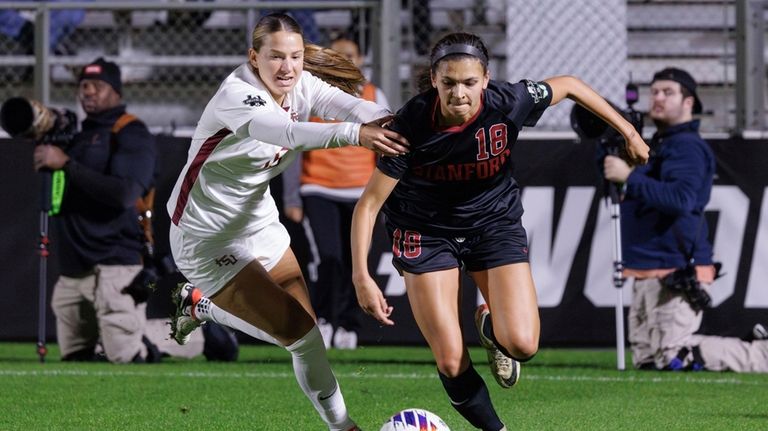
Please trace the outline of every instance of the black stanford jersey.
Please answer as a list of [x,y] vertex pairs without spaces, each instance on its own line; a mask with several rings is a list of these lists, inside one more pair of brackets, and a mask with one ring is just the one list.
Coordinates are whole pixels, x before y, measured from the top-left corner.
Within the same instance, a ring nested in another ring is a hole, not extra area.
[[397,113],[389,127],[406,137],[411,144],[409,153],[398,157],[381,157],[377,164],[378,170],[400,181],[384,204],[383,213],[396,225],[435,235],[461,235],[484,230],[500,219],[518,220],[523,214],[518,185],[512,176],[511,148],[523,126],[534,126],[551,101],[551,89],[547,83],[525,80],[515,84],[491,80],[482,97],[481,108],[475,116],[462,125],[439,129],[436,120],[436,114],[439,107],[438,94],[435,88],[412,98]]

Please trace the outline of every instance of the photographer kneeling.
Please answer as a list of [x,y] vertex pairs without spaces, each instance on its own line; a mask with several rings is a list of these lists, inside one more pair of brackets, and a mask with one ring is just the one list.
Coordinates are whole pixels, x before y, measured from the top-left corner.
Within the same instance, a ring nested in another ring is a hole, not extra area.
[[113,363],[150,362],[159,359],[153,346],[143,337],[146,323],[146,298],[124,291],[142,271],[143,233],[138,221],[136,202],[149,191],[152,185],[156,159],[155,138],[141,121],[126,112],[126,107],[122,103],[122,86],[120,69],[116,64],[100,58],[84,67],[79,77],[78,98],[87,116],[81,125],[82,130],[60,146],[48,144],[45,139],[34,150],[34,167],[38,170],[64,170],[65,186],[59,215],[55,218],[60,236],[59,250],[61,275],[54,286],[52,308],[56,317],[57,340],[61,350],[62,360],[93,360],[97,357],[94,350],[100,341],[107,359]]
[[715,157],[709,146],[699,135],[699,120],[693,120],[693,114],[701,113],[702,105],[696,93],[696,82],[687,72],[672,67],[656,72],[651,83],[651,101],[649,115],[658,128],[650,143],[652,151],[648,164],[631,168],[620,158],[608,154],[603,161],[604,176],[609,181],[623,185],[623,198],[621,203],[622,243],[625,276],[634,278],[627,331],[635,368],[667,370],[699,369],[768,372],[768,340],[750,343],[734,338],[694,335],[700,328],[703,309],[710,305],[711,300],[706,289],[718,276],[703,210],[709,200],[715,172]]

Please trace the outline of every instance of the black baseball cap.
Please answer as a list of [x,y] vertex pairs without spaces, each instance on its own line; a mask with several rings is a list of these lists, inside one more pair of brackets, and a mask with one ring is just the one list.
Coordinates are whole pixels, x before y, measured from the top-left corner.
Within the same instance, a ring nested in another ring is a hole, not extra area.
[[122,89],[121,72],[119,66],[115,63],[107,61],[104,58],[100,57],[93,62],[83,67],[79,77],[78,82],[87,79],[101,80],[108,83],[118,94],[122,95]]
[[655,73],[651,82],[652,83],[659,80],[669,80],[677,82],[684,87],[693,95],[694,99],[693,113],[698,114],[702,112],[702,104],[696,92],[697,83],[687,71],[677,68],[669,67]]

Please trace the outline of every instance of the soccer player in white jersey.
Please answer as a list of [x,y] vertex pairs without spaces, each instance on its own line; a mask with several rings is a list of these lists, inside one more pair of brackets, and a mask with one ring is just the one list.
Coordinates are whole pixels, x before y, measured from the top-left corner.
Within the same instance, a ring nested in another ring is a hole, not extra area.
[[[191,283],[181,287],[175,295],[178,307],[172,322],[172,336],[181,344],[201,322],[210,320],[239,330],[259,339],[283,346],[292,354],[294,371],[300,386],[330,430],[357,430],[357,426],[349,417],[338,383],[331,370],[300,267],[290,247],[290,237],[278,218],[278,211],[269,191],[269,181],[285,169],[298,151],[347,145],[361,145],[383,155],[394,156],[407,152],[407,142],[397,133],[379,126],[390,113],[377,105],[345,93],[341,88],[353,93],[364,78],[356,67],[335,52],[312,45],[305,45],[300,27],[292,18],[281,13],[263,16],[255,27],[247,61],[227,77],[204,110],[193,137],[186,164],[167,204],[172,219],[170,235],[172,253],[179,268]],[[309,115],[341,120],[337,123],[308,123]]]

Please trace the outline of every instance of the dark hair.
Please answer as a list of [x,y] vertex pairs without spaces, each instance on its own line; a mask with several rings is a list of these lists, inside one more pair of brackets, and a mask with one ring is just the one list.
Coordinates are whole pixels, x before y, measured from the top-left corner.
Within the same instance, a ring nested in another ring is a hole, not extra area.
[[482,64],[484,73],[487,72],[489,55],[486,46],[480,37],[471,33],[459,32],[448,34],[439,40],[434,46],[431,51],[430,60],[430,67],[421,72],[418,81],[418,91],[422,92],[431,88],[431,78],[435,73],[439,64],[444,61],[461,59],[462,58],[475,58]]
[[[365,82],[365,78],[357,67],[343,56],[332,50],[304,42],[304,69],[330,84],[350,94],[357,94],[360,85]],[[303,33],[298,23],[290,16],[280,13],[274,13],[263,16],[256,25],[252,34],[252,48],[258,52],[264,42],[265,37],[270,34],[281,31],[300,34],[303,40]]]
[[680,85],[681,93],[683,97],[683,99],[690,97],[693,98],[695,97],[693,92],[688,89],[688,88],[681,84]]

